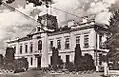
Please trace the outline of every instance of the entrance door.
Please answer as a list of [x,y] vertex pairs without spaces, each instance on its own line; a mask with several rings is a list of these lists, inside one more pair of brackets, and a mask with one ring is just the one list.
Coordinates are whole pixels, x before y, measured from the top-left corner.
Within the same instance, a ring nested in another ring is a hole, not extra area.
[[38,57],[37,58],[37,63],[39,64],[37,64],[39,69],[40,67],[41,69],[41,56],[40,56]]

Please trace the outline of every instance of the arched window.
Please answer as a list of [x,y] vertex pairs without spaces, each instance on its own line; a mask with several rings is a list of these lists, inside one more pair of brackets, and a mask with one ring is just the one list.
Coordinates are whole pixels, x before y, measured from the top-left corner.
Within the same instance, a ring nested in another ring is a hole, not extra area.
[[42,41],[40,39],[38,42],[38,50],[42,50]]

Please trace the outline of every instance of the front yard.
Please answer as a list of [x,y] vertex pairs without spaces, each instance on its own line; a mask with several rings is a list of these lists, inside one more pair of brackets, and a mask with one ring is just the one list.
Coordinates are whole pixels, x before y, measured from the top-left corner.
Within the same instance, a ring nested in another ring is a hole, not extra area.
[[88,73],[74,74],[68,74],[54,73],[44,73],[40,71],[37,71],[31,70],[29,71],[20,73],[12,74],[0,74],[0,77],[102,77],[103,73],[98,72]]

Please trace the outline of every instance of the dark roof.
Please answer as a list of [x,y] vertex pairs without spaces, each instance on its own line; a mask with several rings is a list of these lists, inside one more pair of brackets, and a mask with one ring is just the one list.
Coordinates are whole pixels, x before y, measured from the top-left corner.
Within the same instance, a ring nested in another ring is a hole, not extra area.
[[[63,30],[63,28],[59,28],[59,30],[52,32],[48,32],[49,37],[50,36],[60,34],[67,33],[75,31],[88,29],[98,27],[96,26],[100,27],[100,25],[95,24],[91,24],[87,23],[89,24],[85,25],[84,24],[78,27],[74,28],[68,28]],[[28,34],[26,37],[20,38],[17,40],[15,40],[7,42],[7,43],[11,43],[24,41],[31,40],[33,35],[37,35],[45,32],[38,32],[36,33]],[[104,28],[100,28],[104,30],[106,29]]]
[[70,29],[57,31],[52,33],[48,33],[49,36],[60,34],[67,33],[75,31],[87,29],[94,28],[94,25],[89,25],[91,26],[79,27],[78,29],[78,27],[74,29]]
[[33,37],[25,36],[27,37],[23,37],[15,40],[12,40],[6,43],[12,43],[24,41],[31,40],[32,38]]

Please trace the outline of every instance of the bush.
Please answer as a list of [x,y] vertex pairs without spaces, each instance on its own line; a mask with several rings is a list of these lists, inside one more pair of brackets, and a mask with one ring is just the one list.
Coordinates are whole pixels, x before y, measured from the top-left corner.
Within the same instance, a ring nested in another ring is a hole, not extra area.
[[91,55],[87,54],[86,55],[81,57],[79,62],[78,62],[76,66],[75,64],[75,67],[76,71],[80,71],[89,70],[95,70],[94,60],[93,60]]
[[65,68],[69,70],[67,71],[71,71],[70,72],[75,70],[74,65],[72,62],[69,62],[65,64],[66,67]]

